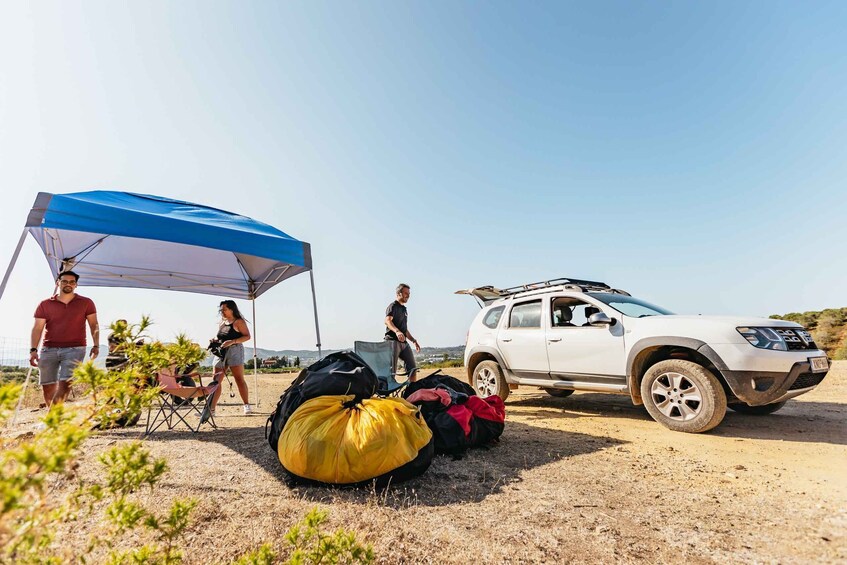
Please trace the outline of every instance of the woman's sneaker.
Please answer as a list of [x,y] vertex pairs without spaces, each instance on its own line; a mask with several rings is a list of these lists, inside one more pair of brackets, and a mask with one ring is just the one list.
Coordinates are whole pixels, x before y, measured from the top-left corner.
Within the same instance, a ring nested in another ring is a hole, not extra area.
[[251,406],[248,404],[244,404],[243,407],[243,414],[245,415],[249,415],[253,414],[253,412]]

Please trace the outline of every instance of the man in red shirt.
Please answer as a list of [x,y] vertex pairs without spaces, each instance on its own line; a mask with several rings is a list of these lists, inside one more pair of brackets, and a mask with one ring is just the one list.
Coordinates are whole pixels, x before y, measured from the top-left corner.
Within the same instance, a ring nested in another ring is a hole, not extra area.
[[[88,323],[93,343],[90,354],[91,360],[99,355],[99,329],[95,306],[92,300],[75,293],[79,276],[71,271],[64,271],[58,274],[57,282],[58,294],[40,303],[34,313],[35,321],[31,335],[30,364],[39,367],[39,380],[47,406],[64,401],[69,393],[73,369],[85,358],[86,339],[85,324]],[[38,345],[44,332],[44,337],[40,357]]]

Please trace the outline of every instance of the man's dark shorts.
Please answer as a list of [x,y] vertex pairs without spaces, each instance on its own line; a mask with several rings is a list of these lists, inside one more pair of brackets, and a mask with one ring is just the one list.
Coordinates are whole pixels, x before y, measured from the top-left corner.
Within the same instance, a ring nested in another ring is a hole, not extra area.
[[402,342],[394,340],[387,340],[393,344],[392,369],[392,373],[396,374],[397,372],[398,358],[403,360],[406,370],[407,376],[411,377],[417,370],[414,351],[408,341]]

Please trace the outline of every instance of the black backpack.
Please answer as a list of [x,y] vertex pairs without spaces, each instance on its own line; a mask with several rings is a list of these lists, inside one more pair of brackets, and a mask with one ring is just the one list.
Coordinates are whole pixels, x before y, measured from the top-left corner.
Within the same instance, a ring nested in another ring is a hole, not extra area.
[[279,438],[288,420],[297,408],[309,399],[325,395],[354,395],[356,403],[375,394],[378,387],[378,380],[375,374],[358,355],[350,351],[342,351],[328,355],[300,372],[287,390],[282,394],[275,410],[269,417],[265,426],[265,436],[271,448],[276,452]]

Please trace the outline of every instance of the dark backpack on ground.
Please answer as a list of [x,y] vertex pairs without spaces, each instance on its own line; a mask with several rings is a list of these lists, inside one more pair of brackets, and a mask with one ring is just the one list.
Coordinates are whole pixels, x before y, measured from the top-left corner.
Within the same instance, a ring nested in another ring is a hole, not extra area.
[[350,351],[342,351],[327,356],[301,371],[286,391],[282,394],[275,410],[269,417],[265,426],[265,435],[271,448],[277,452],[279,438],[285,425],[295,410],[307,400],[325,395],[355,395],[354,403],[374,395],[378,386],[378,380],[375,374],[358,355]]

